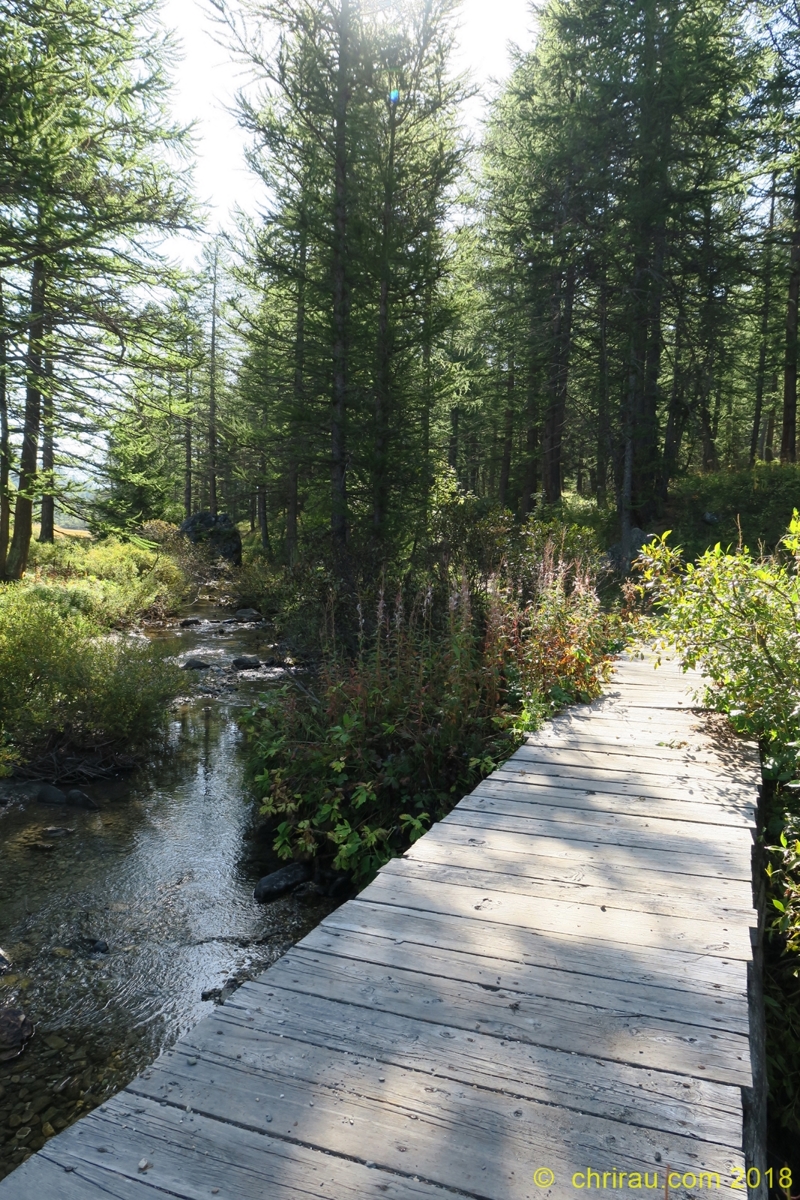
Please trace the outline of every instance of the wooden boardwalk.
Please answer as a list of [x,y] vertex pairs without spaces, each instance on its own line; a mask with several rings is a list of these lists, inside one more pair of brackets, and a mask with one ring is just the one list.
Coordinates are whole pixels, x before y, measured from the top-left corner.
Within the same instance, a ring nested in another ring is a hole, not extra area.
[[604,699],[558,716],[350,903],[346,903],[259,979],[245,985],[117,1096],[62,1133],[0,1184],[0,1200],[156,1200],[160,1197],[291,1200],[443,1200],[465,1196],[505,1200],[575,1197],[588,1190],[682,1198],[705,1196],[716,1172],[725,1193],[744,1171],[743,1104],[753,1101],[748,970],[757,923],[751,884],[751,851],[760,771],[756,749],[725,735],[725,723],[696,712],[677,666],[623,661]]

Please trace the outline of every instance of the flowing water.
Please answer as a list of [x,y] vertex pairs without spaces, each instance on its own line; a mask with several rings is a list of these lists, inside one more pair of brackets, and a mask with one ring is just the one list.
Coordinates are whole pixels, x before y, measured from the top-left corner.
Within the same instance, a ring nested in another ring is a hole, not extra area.
[[268,632],[263,626],[221,624],[217,610],[197,605],[200,626],[149,631],[170,655],[203,657],[213,670],[186,674],[204,692],[180,704],[171,723],[168,753],[133,775],[83,787],[100,808],[96,811],[42,805],[29,797],[36,788],[5,785],[6,804],[0,808],[0,945],[12,964],[0,978],[0,1006],[21,1005],[36,1025],[36,1034],[20,1057],[0,1066],[0,1178],[57,1132],[122,1086],[243,979],[259,973],[315,925],[332,906],[331,901],[287,896],[264,907],[251,899],[256,878],[279,865],[253,837],[253,802],[248,796],[236,711],[283,674],[279,669],[234,673],[229,666],[233,657],[244,652],[269,657]]

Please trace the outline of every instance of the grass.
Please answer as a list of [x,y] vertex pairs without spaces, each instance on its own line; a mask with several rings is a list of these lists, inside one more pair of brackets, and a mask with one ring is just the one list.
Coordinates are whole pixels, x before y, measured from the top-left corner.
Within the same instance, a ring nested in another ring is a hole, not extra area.
[[33,773],[48,759],[48,774],[58,774],[60,763],[82,759],[99,764],[121,755],[142,755],[160,734],[170,702],[179,693],[184,677],[147,641],[124,631],[138,619],[176,610],[187,587],[182,568],[163,550],[134,545],[111,538],[98,542],[84,536],[68,536],[49,544],[34,543],[28,572],[20,583],[0,585],[0,775],[21,768]]

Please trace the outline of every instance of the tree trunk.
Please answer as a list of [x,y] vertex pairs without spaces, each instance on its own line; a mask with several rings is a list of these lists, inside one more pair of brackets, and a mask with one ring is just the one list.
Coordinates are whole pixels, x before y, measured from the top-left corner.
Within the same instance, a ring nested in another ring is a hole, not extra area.
[[373,533],[378,544],[384,539],[388,500],[388,480],[389,440],[391,424],[390,404],[392,345],[390,314],[391,247],[393,232],[395,139],[396,135],[396,103],[390,100],[389,150],[383,200],[381,261],[377,343],[377,360],[374,415],[373,479]]
[[550,504],[560,500],[562,492],[562,447],[567,395],[573,302],[575,283],[575,268],[570,265],[565,272],[559,273],[554,290],[553,304],[552,352],[549,391],[549,402],[545,420],[543,436],[543,488],[545,501]]
[[770,196],[770,210],[767,241],[765,251],[765,264],[764,287],[761,316],[761,335],[756,382],[756,392],[749,458],[749,466],[753,466],[755,462],[762,419],[769,327],[772,279],[772,242],[774,227],[776,188],[776,176],[773,172]]
[[42,452],[41,459],[43,480],[50,490],[42,494],[41,505],[41,515],[39,543],[52,544],[54,540],[54,516],[55,504],[53,472],[54,468],[54,415],[52,350],[48,348],[45,357],[45,386],[42,405],[43,423]]
[[26,360],[26,397],[18,488],[14,518],[14,530],[6,565],[6,579],[21,579],[27,564],[32,533],[33,489],[36,481],[38,445],[41,416],[42,367],[44,328],[45,272],[43,260],[36,258],[32,266],[30,322]]
[[448,455],[448,465],[457,472],[459,447],[459,434],[460,410],[457,406],[452,408],[450,413],[451,421],[451,428]]
[[604,507],[607,499],[607,482],[610,453],[610,410],[608,344],[608,298],[606,281],[604,277],[600,282],[599,304],[598,420],[597,427],[596,458],[596,481],[595,488],[598,507]]
[[[498,497],[500,506],[506,508],[508,501],[508,492],[510,476],[511,459],[513,446],[514,414],[513,408],[510,402],[504,413],[504,435],[499,484]],[[514,382],[513,367],[509,371],[508,392],[513,395]]]
[[4,299],[2,287],[2,279],[0,279],[0,579],[4,578],[9,534],[10,502],[9,486],[11,465],[8,414],[7,366],[7,339],[5,321]]
[[781,448],[780,454],[781,462],[796,462],[797,386],[798,330],[798,299],[800,295],[800,170],[795,177],[793,208],[792,240],[787,305],[785,341],[784,384]]
[[684,392],[681,357],[682,347],[683,314],[679,311],[675,323],[675,338],[673,356],[673,376],[669,402],[664,443],[660,489],[662,500],[666,500],[670,483],[676,473],[678,460],[688,412]]
[[218,246],[215,241],[213,265],[212,288],[212,312],[210,361],[208,444],[209,509],[216,517],[218,510],[217,483],[217,412],[216,377],[217,308]]
[[193,423],[191,417],[186,417],[184,423],[184,512],[187,519],[192,515],[193,491]]
[[286,550],[288,563],[292,567],[298,559],[299,467],[299,423],[305,400],[305,299],[307,256],[307,238],[306,215],[304,209],[301,213],[301,235],[298,266],[298,283],[294,346],[293,407],[290,423],[289,461],[287,477]]
[[347,274],[348,244],[348,179],[347,132],[349,76],[350,0],[341,0],[339,36],[339,56],[334,118],[334,237],[332,270],[333,312],[331,450],[331,530],[334,547],[341,552],[346,546],[348,533],[346,471],[347,465],[346,434],[348,371],[348,336],[349,292]]
[[270,554],[270,545],[267,518],[266,477],[266,455],[262,452],[259,463],[260,477],[257,492],[257,512],[261,546],[266,553]]

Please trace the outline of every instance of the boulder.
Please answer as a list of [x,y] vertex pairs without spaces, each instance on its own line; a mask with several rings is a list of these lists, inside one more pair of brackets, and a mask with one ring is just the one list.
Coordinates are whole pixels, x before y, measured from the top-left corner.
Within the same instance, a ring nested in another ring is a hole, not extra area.
[[235,670],[251,670],[258,669],[261,664],[260,660],[257,656],[249,655],[244,655],[233,658],[232,665]]
[[69,802],[67,796],[61,789],[49,784],[43,784],[38,788],[37,798],[38,802],[45,804],[56,805],[65,805]]
[[99,805],[83,791],[77,788],[73,788],[67,794],[66,800],[68,805],[94,811],[99,810]]
[[652,533],[646,533],[639,528],[634,526],[631,530],[631,540],[630,544],[631,558],[627,561],[624,555],[621,541],[609,547],[605,556],[609,569],[622,573],[627,573],[630,569],[631,561],[638,556],[643,546],[652,540],[656,535]]
[[9,1061],[17,1057],[22,1051],[34,1032],[34,1025],[28,1016],[19,1008],[8,1007],[0,1009],[0,1063]]
[[108,943],[103,939],[97,939],[91,947],[92,953],[101,953],[105,954],[108,953],[109,949]]
[[295,862],[283,867],[259,880],[254,890],[254,899],[260,902],[267,902],[274,899],[311,878],[312,870],[308,863]]
[[235,611],[235,620],[242,623],[260,621],[262,618],[260,613],[256,610],[252,608],[243,608]]
[[184,662],[182,669],[187,670],[205,670],[210,669],[211,664],[197,657],[191,657]]
[[195,617],[189,617],[191,618],[186,618],[180,621],[180,627],[185,628],[194,626],[198,626],[202,623],[200,619]]
[[201,511],[187,518],[180,526],[180,533],[187,537],[192,544],[205,546],[214,557],[224,559],[238,566],[242,563],[242,544],[239,530],[227,514],[213,514],[209,511]]

